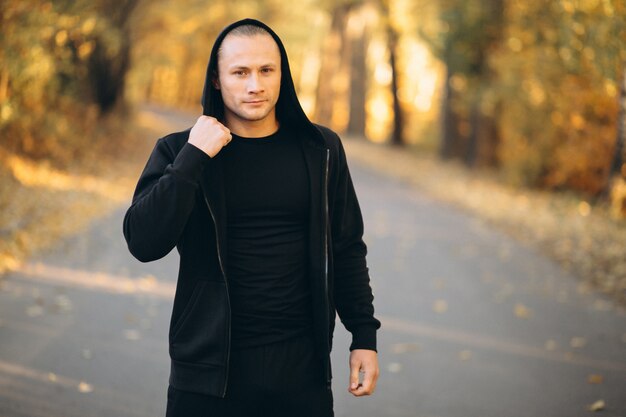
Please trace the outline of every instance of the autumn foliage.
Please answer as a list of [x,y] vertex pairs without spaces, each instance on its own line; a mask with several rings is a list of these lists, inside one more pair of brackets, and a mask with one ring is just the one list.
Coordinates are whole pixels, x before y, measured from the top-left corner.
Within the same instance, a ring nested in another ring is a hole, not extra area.
[[616,190],[626,174],[623,155],[625,100],[622,90],[626,58],[626,3],[615,0],[561,0],[548,2],[456,0],[429,2],[421,0],[359,0],[286,2],[281,0],[227,1],[171,0],[63,1],[45,2],[8,0],[0,3],[0,133],[4,149],[31,157],[62,161],[75,160],[94,138],[104,114],[127,114],[125,103],[148,101],[197,110],[210,46],[221,27],[236,19],[251,16],[267,21],[285,38],[303,106],[313,118],[338,130],[375,140],[439,151],[443,158],[461,160],[470,168],[487,166],[496,169],[509,184],[557,190],[573,190],[592,197],[607,195],[612,179]]
[[67,1],[43,2],[28,0],[0,2],[0,25],[2,32],[0,43],[0,129],[1,148],[37,159],[45,159],[54,163],[67,164],[81,157],[82,152],[93,144],[103,116],[122,104],[124,81],[128,67],[129,44],[124,23],[125,6],[133,1],[117,2],[107,7],[105,2]]

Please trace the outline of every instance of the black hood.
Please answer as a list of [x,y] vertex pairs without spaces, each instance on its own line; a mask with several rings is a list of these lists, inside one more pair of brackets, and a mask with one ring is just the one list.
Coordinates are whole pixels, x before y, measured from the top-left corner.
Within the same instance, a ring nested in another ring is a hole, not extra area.
[[286,51],[282,42],[276,33],[264,23],[254,19],[247,18],[233,23],[223,29],[216,39],[211,52],[207,68],[202,98],[203,114],[214,117],[224,123],[224,106],[220,91],[213,86],[213,77],[217,72],[217,57],[218,51],[226,35],[236,27],[244,25],[253,25],[265,29],[273,38],[277,44],[281,55],[281,81],[280,92],[276,107],[276,115],[281,126],[289,126],[299,131],[306,130],[313,132],[317,131],[304,112],[297,98]]

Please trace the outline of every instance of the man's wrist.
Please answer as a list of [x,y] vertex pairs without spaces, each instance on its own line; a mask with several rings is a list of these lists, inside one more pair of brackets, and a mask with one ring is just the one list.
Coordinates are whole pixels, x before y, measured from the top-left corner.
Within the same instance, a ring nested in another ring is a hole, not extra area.
[[377,329],[372,327],[360,327],[352,332],[352,342],[350,346],[350,351],[357,349],[363,349],[377,351]]
[[182,148],[173,162],[172,167],[174,171],[186,179],[193,182],[198,182],[204,169],[205,163],[211,159],[207,154],[197,147],[187,142]]

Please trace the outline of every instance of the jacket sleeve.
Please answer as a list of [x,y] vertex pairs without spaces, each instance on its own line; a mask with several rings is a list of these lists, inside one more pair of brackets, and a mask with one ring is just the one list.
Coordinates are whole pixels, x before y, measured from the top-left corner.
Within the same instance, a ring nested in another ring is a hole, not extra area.
[[162,258],[176,246],[195,203],[195,196],[204,167],[210,157],[192,144],[186,143],[176,155],[164,138],[158,140],[140,177],[134,193],[132,203],[125,215],[123,225],[123,232],[130,251],[139,261],[146,262]]
[[367,248],[362,238],[364,229],[362,215],[348,167],[344,150],[338,138],[337,187],[332,209],[331,230],[333,254],[334,297],[337,311],[342,322],[346,328],[352,335],[350,350],[357,349],[363,349],[376,350],[376,332],[381,323],[374,317],[373,297],[366,260]]

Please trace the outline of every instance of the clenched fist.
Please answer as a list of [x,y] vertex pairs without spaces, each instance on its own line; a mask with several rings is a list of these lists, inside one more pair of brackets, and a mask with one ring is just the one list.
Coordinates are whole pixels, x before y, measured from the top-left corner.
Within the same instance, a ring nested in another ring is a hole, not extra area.
[[225,145],[229,143],[232,138],[230,130],[213,117],[202,115],[198,119],[190,132],[188,142],[201,150],[211,157],[214,157]]

